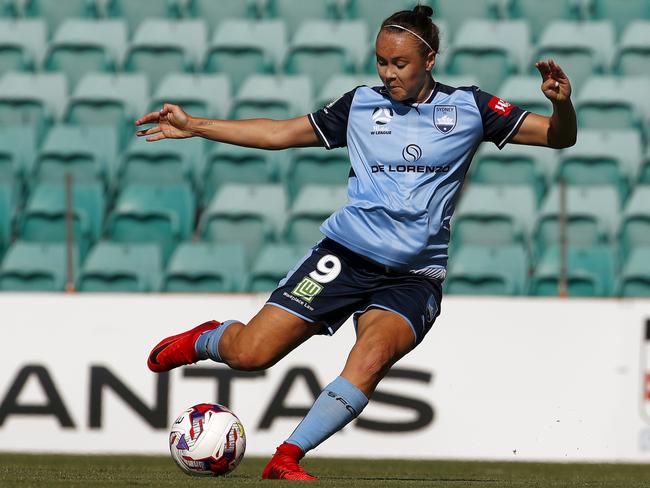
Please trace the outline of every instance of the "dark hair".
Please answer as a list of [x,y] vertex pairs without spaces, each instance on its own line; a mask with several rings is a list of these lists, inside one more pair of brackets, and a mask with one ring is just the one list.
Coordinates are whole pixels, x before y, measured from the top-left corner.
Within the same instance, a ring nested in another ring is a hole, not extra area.
[[[433,14],[433,10],[430,6],[418,4],[411,10],[398,11],[383,21],[380,31],[385,28],[395,32],[404,32],[403,30],[395,27],[386,27],[390,25],[398,25],[414,32],[420,36],[430,45],[434,52],[434,55],[438,53],[440,41],[439,36],[439,30],[435,23],[431,20]],[[430,50],[426,44],[420,42],[422,55],[427,56]]]

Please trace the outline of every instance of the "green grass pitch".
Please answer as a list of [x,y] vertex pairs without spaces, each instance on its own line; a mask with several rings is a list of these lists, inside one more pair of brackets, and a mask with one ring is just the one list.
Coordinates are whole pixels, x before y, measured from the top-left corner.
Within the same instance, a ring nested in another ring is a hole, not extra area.
[[169,457],[41,455],[0,454],[0,484],[3,488],[24,487],[182,487],[217,487],[290,486],[375,488],[394,487],[404,488],[417,487],[525,488],[584,487],[633,488],[650,487],[650,465],[592,464],[551,464],[512,462],[411,461],[391,460],[361,460],[306,459],[303,465],[321,479],[316,482],[261,481],[260,474],[266,459],[246,458],[235,472],[227,478],[199,478],[186,476],[177,468]]

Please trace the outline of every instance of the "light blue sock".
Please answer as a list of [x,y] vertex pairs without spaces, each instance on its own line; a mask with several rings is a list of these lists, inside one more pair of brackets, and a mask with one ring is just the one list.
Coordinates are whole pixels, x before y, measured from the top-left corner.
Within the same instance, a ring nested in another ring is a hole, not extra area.
[[222,336],[225,331],[231,324],[240,322],[235,320],[229,320],[222,323],[214,329],[203,332],[196,341],[195,345],[195,349],[200,360],[201,359],[211,359],[217,362],[223,362],[219,354],[218,349],[219,343]]
[[317,446],[358,416],[368,403],[368,398],[358,388],[343,377],[338,376],[335,380],[325,387],[305,417],[291,435],[286,442],[299,446],[305,453]]

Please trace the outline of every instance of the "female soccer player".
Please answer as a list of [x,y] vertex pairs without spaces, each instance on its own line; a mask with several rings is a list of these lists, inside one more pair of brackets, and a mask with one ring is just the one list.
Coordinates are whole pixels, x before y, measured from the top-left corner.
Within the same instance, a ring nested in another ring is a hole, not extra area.
[[316,480],[301,468],[298,460],[361,413],[378,384],[394,363],[420,343],[440,312],[442,282],[445,276],[450,221],[465,174],[480,142],[491,141],[500,148],[509,143],[565,148],[575,143],[577,130],[568,77],[552,59],[535,64],[543,79],[541,89],[554,106],[550,117],[529,113],[475,87],[454,88],[435,81],[431,76],[439,46],[439,34],[429,6],[417,6],[411,11],[399,11],[384,21],[376,41],[377,70],[384,86],[374,87],[359,86],[316,113],[288,120],[257,119],[234,121],[194,118],[172,103],[139,119],[135,125],[156,124],[137,133],[151,141],[199,136],[225,143],[274,150],[308,146],[348,147],[352,169],[348,184],[349,202],[324,222],[320,230],[325,235],[281,282],[264,307],[247,325],[235,320],[207,322],[183,333],[163,339],[151,352],[147,364],[152,371],[160,372],[208,358],[240,370],[267,369],[314,334],[333,334],[352,314],[358,336],[341,374],[323,390],[302,422],[276,452],[262,473],[264,479]]

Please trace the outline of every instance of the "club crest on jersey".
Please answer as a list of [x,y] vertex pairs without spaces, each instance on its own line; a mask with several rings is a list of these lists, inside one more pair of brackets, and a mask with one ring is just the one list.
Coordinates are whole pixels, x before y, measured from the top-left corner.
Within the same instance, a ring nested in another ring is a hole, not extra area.
[[381,135],[385,134],[387,135],[392,133],[389,125],[394,115],[394,110],[390,107],[376,107],[373,111],[371,116],[372,126],[371,135]]
[[456,126],[457,122],[457,109],[455,105],[436,105],[434,108],[433,117],[434,125],[441,133],[446,134],[450,133]]

